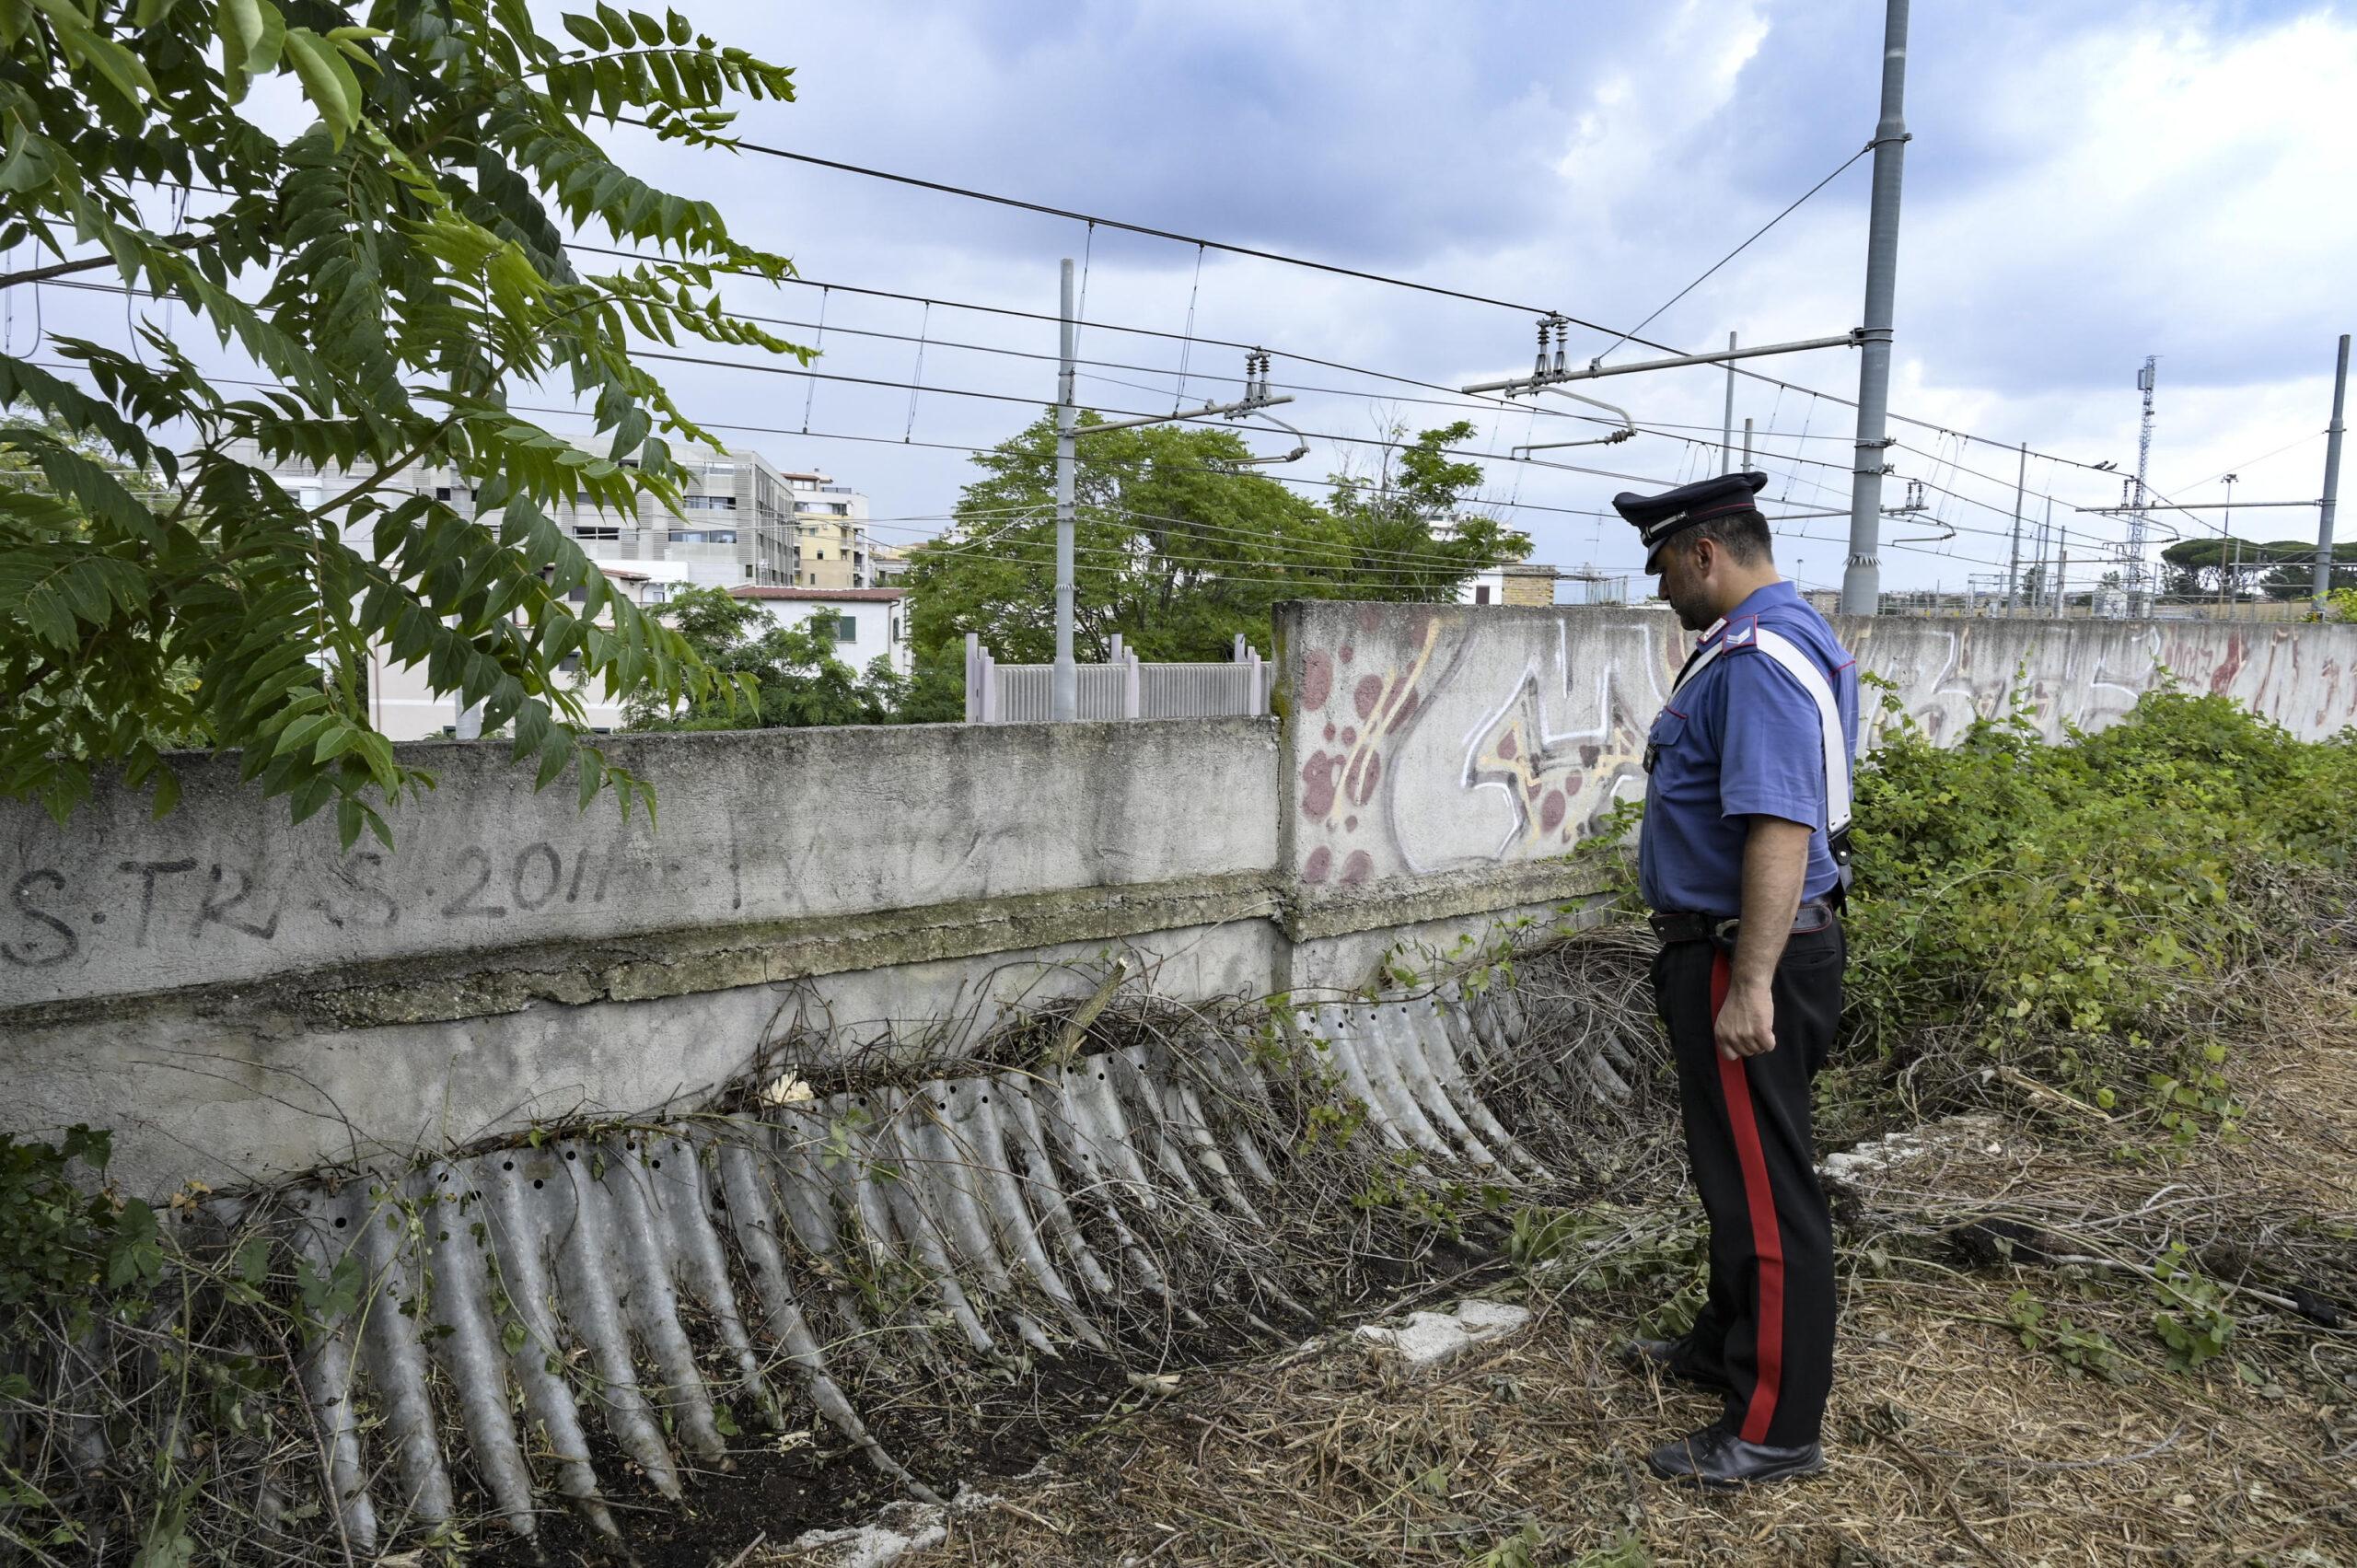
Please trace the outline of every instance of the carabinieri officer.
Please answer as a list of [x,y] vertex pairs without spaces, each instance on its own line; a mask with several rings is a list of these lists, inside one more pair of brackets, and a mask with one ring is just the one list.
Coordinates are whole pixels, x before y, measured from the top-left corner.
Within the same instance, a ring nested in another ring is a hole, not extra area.
[[1618,494],[1614,507],[1639,530],[1662,593],[1688,630],[1703,633],[1647,738],[1648,793],[1641,836],[1641,889],[1661,941],[1652,981],[1676,1063],[1687,1149],[1710,1226],[1708,1299],[1690,1331],[1677,1341],[1634,1341],[1631,1359],[1726,1395],[1723,1419],[1654,1450],[1648,1461],[1657,1476],[1713,1488],[1805,1475],[1824,1469],[1819,1435],[1832,1374],[1835,1293],[1829,1214],[1815,1171],[1810,1086],[1831,1045],[1840,1010],[1846,948],[1838,912],[1846,885],[1851,781],[1859,707],[1855,665],[1827,622],[1774,568],[1771,536],[1755,501],[1767,475],[1747,471],[1699,482],[1656,495]]

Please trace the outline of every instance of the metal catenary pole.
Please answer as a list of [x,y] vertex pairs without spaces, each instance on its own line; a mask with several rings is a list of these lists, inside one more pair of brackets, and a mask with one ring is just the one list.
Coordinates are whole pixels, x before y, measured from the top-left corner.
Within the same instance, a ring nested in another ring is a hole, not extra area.
[[[2226,604],[2228,586],[2233,579],[2233,571],[2239,560],[2238,540],[2235,542],[2231,528],[2231,517],[2233,489],[2238,479],[2238,474],[2229,473],[2223,477],[2226,487],[2226,499],[2224,516],[2221,525],[2222,545],[2220,566],[2219,603],[2222,613]],[[2231,550],[2232,564],[2227,560]]]
[[[1732,469],[1734,460],[1733,439],[1733,416],[1736,390],[1736,371],[1731,359],[1727,365],[1722,432],[1722,462],[1724,469]],[[1731,353],[1738,348],[1737,334],[1731,331],[1728,335],[1728,348]]]
[[2006,591],[2004,604],[2009,615],[2016,609],[2020,574],[2022,516],[2026,462],[2026,441],[2021,444],[2010,552]]
[[1747,415],[1744,422],[1744,435],[1742,470],[1748,472],[1752,469],[1754,440],[1754,419]]
[[1056,509],[1055,647],[1052,678],[1052,712],[1055,722],[1069,723],[1078,719],[1077,674],[1074,645],[1074,557],[1076,460],[1074,389],[1076,348],[1074,262],[1065,257],[1061,271],[1060,366],[1058,397],[1055,493]]
[[1902,115],[1910,0],[1887,0],[1880,116],[1875,135],[1849,554],[1842,585],[1842,610],[1851,614],[1874,614],[1879,599],[1878,537],[1881,482],[1888,444],[1886,436],[1904,143],[1909,139]]
[[2316,610],[2321,614],[2329,587],[2334,544],[2334,528],[2344,422],[2343,416],[2350,360],[2351,334],[2344,333],[2340,337],[2331,417],[2328,427],[2324,487],[2320,496],[2318,545],[2313,581],[2313,598]]

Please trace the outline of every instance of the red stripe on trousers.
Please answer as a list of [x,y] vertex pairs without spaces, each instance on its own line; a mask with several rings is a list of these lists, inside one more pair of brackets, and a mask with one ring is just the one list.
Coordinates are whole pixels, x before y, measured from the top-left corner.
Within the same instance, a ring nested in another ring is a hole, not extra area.
[[[1757,1381],[1738,1434],[1745,1442],[1765,1443],[1781,1389],[1783,1318],[1784,1267],[1773,1196],[1757,1124],[1744,1061],[1719,1054],[1716,1060],[1743,1177],[1759,1271],[1759,1318],[1756,1341]],[[1730,989],[1731,970],[1726,953],[1714,952],[1711,982],[1712,1016],[1714,1023]]]

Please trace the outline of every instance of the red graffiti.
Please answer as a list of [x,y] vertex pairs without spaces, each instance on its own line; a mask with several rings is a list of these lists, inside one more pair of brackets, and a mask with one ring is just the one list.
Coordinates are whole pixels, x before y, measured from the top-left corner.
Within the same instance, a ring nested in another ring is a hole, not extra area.
[[1542,831],[1552,832],[1561,826],[1567,810],[1567,801],[1562,790],[1549,790],[1541,805],[1539,818]]
[[1304,660],[1300,698],[1301,711],[1307,713],[1321,708],[1328,700],[1332,689],[1333,670],[1332,662],[1324,652],[1311,652]]
[[1513,733],[1509,733],[1501,738],[1497,749],[1497,753],[1503,760],[1511,761],[1519,754],[1518,738]]
[[1380,753],[1369,751],[1353,760],[1344,781],[1347,796],[1352,804],[1364,807],[1373,796],[1382,769]]
[[1372,875],[1372,858],[1365,850],[1353,851],[1345,862],[1341,879],[1343,884],[1353,885],[1366,882]]
[[1307,883],[1318,884],[1326,881],[1331,871],[1332,853],[1329,847],[1321,845],[1313,849],[1304,864],[1301,874],[1302,880]]
[[1335,772],[1343,759],[1320,752],[1312,757],[1300,772],[1303,787],[1301,808],[1305,816],[1314,820],[1325,818],[1333,807],[1336,794]]
[[1382,697],[1385,683],[1380,676],[1371,674],[1360,678],[1353,690],[1353,704],[1360,720],[1371,719]]

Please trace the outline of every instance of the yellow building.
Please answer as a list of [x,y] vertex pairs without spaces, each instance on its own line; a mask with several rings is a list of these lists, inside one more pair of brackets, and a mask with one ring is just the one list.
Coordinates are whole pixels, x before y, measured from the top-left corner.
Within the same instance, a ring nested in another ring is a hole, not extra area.
[[836,484],[828,474],[812,470],[784,474],[793,494],[796,540],[795,586],[820,589],[866,589],[877,586],[872,550],[866,527],[867,500],[851,487]]

